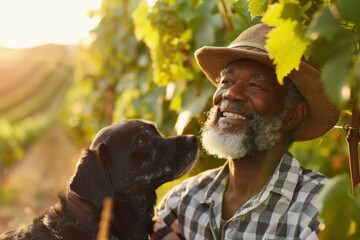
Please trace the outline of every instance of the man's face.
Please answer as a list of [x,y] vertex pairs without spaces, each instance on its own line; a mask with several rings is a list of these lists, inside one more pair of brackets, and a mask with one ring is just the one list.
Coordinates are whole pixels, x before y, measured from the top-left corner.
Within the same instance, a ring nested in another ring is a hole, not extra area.
[[208,118],[202,130],[202,138],[205,149],[211,154],[216,155],[221,158],[238,158],[271,148],[282,138],[282,119],[285,114],[284,105],[285,88],[278,83],[273,69],[255,61],[246,59],[232,62],[227,66],[221,74],[219,81],[219,85],[214,95],[214,107],[210,110]]

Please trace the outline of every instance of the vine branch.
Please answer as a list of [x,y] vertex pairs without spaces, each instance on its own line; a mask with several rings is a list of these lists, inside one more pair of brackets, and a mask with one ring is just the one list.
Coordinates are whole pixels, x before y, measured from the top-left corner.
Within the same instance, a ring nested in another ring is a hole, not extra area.
[[221,0],[222,5],[224,9],[224,12],[225,18],[228,22],[230,30],[233,31],[234,29],[234,27],[231,19],[229,15],[225,1],[226,0]]

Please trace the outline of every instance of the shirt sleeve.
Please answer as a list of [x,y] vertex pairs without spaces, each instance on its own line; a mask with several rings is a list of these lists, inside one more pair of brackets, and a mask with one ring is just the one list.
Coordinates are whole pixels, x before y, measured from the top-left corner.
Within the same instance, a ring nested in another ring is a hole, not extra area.
[[319,221],[317,219],[313,219],[301,232],[300,235],[300,239],[313,240],[318,240],[319,225]]
[[176,240],[180,240],[185,239],[181,231],[179,224],[177,211],[180,200],[179,191],[174,191],[174,189],[165,195],[160,203],[157,207],[154,228],[154,233],[152,239]]

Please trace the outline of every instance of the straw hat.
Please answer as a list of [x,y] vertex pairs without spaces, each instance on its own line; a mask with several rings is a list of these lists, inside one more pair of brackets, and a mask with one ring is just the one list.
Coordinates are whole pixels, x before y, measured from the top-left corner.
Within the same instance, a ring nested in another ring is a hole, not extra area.
[[[333,127],[337,123],[339,116],[339,111],[330,101],[326,95],[320,79],[320,74],[314,61],[302,59],[300,66],[298,71],[293,70],[288,76],[294,83],[305,98],[308,104],[309,110],[302,127],[294,141],[304,141],[313,139],[323,135]],[[261,23],[253,26],[244,31],[227,47],[218,47],[206,46],[199,49],[195,52],[195,57],[200,67],[212,84],[217,86],[217,79],[224,68],[232,61],[240,59],[252,59],[260,62],[274,68],[274,65],[265,48],[267,34],[271,29],[268,25]]]

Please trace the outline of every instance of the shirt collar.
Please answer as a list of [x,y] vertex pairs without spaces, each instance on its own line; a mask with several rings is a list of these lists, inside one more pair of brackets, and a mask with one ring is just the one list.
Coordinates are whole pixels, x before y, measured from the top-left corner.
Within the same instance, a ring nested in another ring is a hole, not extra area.
[[282,195],[289,200],[291,200],[293,196],[299,177],[301,174],[301,166],[299,162],[287,151],[283,156],[280,162],[275,170],[273,175],[269,180],[267,185],[263,188],[267,191],[271,191]]
[[215,177],[214,178],[211,184],[209,184],[209,187],[205,195],[204,202],[208,203],[215,202],[221,201],[223,194],[225,191],[229,176],[229,171],[228,162],[226,162],[219,170]]
[[[282,157],[279,163],[272,176],[257,197],[260,201],[264,198],[271,192],[277,193],[282,195],[291,201],[298,181],[299,176],[301,173],[301,167],[299,162],[287,151]],[[227,161],[221,168],[209,186],[207,193],[206,191],[204,202],[210,203],[214,201],[216,202],[220,200],[221,201],[224,191],[225,191],[228,180],[229,167]]]

